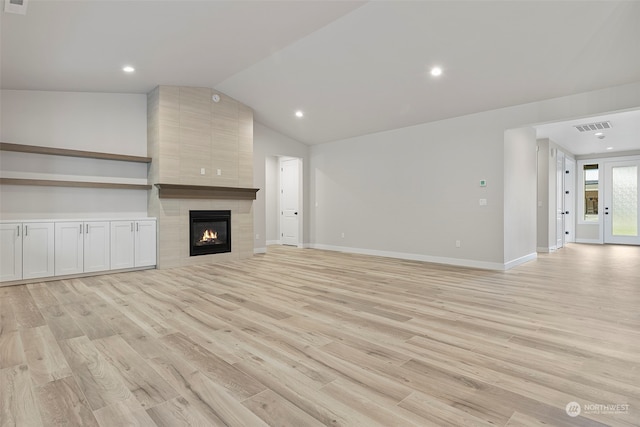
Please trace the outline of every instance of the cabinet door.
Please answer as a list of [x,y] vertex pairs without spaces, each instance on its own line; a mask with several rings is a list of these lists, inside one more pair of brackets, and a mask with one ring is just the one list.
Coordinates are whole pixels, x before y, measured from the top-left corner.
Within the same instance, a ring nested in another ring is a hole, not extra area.
[[152,220],[136,221],[135,244],[135,267],[152,266],[156,265],[156,221]]
[[82,273],[83,271],[83,222],[55,222],[55,276]]
[[23,279],[36,278],[54,276],[54,223],[25,223],[23,227]]
[[84,272],[90,272],[104,271],[110,269],[110,222],[96,222],[88,222],[84,223]]
[[22,280],[22,239],[23,229],[21,223],[11,223],[7,224],[0,224],[0,281]]
[[111,269],[114,270],[134,267],[134,221],[112,221],[110,227],[110,234],[111,246],[110,250],[111,254]]

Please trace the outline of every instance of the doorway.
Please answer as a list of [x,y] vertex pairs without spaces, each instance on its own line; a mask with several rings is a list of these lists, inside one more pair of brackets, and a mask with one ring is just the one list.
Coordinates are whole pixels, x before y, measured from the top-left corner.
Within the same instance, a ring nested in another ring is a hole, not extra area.
[[630,160],[626,161],[605,162],[603,221],[604,225],[604,243],[640,245],[639,224],[639,212],[638,197],[640,160]]

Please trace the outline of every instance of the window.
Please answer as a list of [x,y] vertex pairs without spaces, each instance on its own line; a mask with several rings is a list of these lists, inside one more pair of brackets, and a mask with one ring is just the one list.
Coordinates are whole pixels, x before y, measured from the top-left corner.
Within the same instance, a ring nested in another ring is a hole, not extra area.
[[599,186],[599,164],[585,164],[583,167],[584,193],[583,197],[584,203],[584,222],[598,222],[598,208]]

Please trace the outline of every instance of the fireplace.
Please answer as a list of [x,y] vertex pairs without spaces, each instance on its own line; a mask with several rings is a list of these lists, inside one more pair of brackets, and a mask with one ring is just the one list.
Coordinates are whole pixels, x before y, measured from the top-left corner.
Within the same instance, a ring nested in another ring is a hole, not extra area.
[[193,210],[189,212],[190,228],[190,256],[194,256],[220,253],[231,252],[231,211],[227,210]]

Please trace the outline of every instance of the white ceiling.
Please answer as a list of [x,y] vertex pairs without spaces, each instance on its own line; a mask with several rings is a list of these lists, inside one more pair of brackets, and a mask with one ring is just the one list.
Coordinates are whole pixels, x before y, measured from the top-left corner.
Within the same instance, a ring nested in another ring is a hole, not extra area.
[[[640,110],[623,112],[579,119],[563,122],[545,124],[536,127],[538,138],[548,138],[565,148],[569,152],[575,155],[583,155],[632,151],[640,149]],[[599,131],[580,132],[573,126],[609,121],[612,128]],[[604,133],[604,139],[599,139],[594,135],[598,132]]]
[[[98,1],[30,0],[26,16],[2,13],[0,82],[3,89],[25,89],[146,93],[158,84],[214,87],[254,108],[256,120],[304,143],[314,144],[466,114],[639,81],[640,1],[378,1],[365,3],[338,1]],[[434,65],[443,66],[444,75],[433,79],[427,71]],[[120,69],[125,63],[137,67],[135,75],[124,75]],[[292,113],[301,108],[306,117],[297,120]]]

